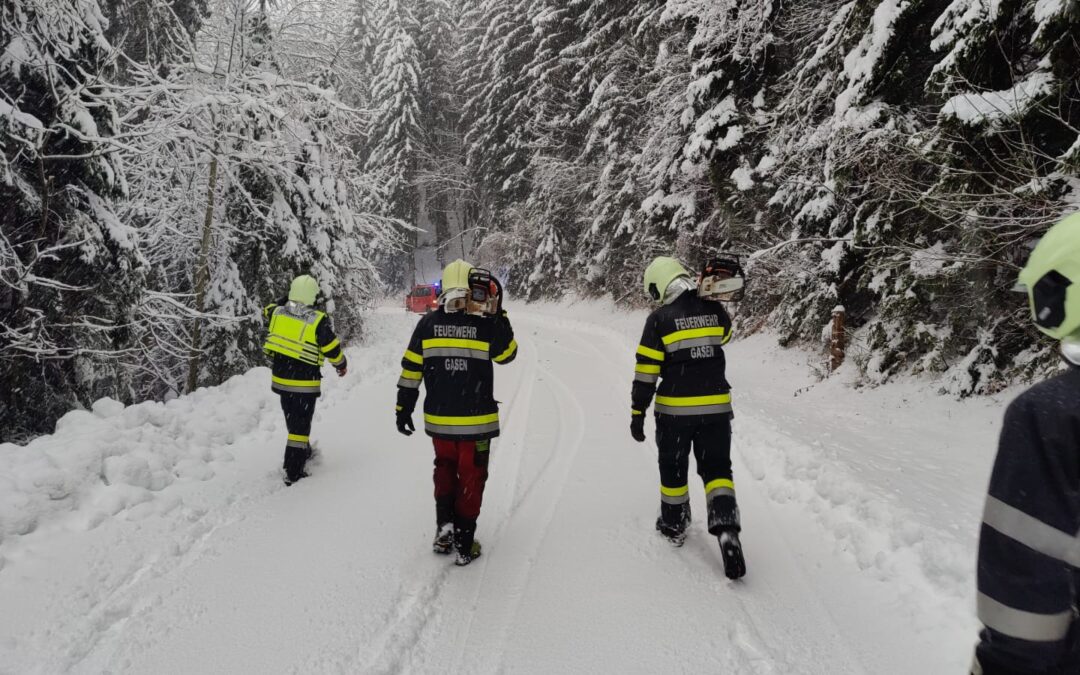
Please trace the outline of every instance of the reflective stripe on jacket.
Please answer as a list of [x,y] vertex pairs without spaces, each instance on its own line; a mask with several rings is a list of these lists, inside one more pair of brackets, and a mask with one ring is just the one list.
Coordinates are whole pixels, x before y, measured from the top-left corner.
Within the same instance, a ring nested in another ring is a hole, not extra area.
[[263,349],[268,353],[278,353],[311,365],[322,366],[325,357],[319,346],[316,333],[317,325],[327,316],[320,311],[303,308],[299,312],[297,306],[291,304],[275,308],[270,320],[269,333]]
[[325,313],[297,303],[286,302],[279,305],[273,304],[264,309],[264,316],[269,322],[269,333],[263,350],[273,358],[272,375],[272,390],[282,394],[319,394],[321,390],[321,366],[326,359],[339,370],[346,367],[346,359],[339,340],[333,331],[331,319]]
[[986,501],[980,535],[977,574],[977,616],[984,626],[973,669],[988,675],[999,673],[1080,673],[1080,627],[1076,621],[1080,578],[1080,405],[1080,370],[1074,369],[1032,387],[1015,400],[1007,409]]
[[732,414],[730,387],[726,379],[726,364],[723,346],[731,339],[731,320],[720,302],[701,300],[694,291],[688,290],[669,304],[656,310],[648,317],[636,354],[636,365],[632,388],[632,410],[642,413],[649,407],[655,394],[656,414],[672,424],[694,424],[708,421],[709,417]]
[[483,440],[499,435],[498,403],[493,398],[493,363],[504,364],[516,359],[518,349],[509,320],[505,313],[495,317],[477,317],[460,312],[448,313],[440,308],[420,319],[401,360],[402,370],[398,382],[397,410],[412,413],[418,400],[421,384],[426,388],[424,407],[425,432],[432,437],[459,440]]

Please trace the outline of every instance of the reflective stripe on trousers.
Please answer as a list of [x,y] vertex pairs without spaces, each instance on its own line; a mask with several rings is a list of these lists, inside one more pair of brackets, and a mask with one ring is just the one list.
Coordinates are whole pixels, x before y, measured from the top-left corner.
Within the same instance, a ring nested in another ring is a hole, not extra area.
[[298,393],[321,393],[321,380],[294,380],[272,376],[272,390],[281,392]]
[[706,499],[708,501],[718,496],[728,496],[735,497],[734,482],[730,479],[722,478],[711,481],[705,485]]
[[661,485],[661,499],[662,503],[678,505],[690,502],[688,485],[677,487],[669,487]]

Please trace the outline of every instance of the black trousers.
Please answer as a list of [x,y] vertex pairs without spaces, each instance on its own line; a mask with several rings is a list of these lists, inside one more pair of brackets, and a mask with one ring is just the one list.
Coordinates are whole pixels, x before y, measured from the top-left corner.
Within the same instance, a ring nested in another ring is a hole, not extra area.
[[676,528],[685,527],[690,518],[690,504],[688,479],[690,453],[694,454],[698,474],[704,483],[709,511],[709,529],[714,535],[726,530],[739,531],[739,518],[734,488],[731,458],[731,419],[725,416],[717,416],[716,421],[689,425],[673,423],[658,415],[656,429],[656,440],[659,452],[659,467],[661,482],[661,519],[668,525]]
[[310,455],[310,434],[315,407],[318,398],[317,394],[283,393],[279,394],[288,432],[283,467],[288,477],[296,479],[302,476],[306,462]]

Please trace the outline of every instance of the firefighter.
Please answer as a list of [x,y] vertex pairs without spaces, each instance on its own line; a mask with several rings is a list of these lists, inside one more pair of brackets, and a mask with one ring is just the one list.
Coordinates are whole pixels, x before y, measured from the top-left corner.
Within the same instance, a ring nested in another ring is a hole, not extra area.
[[1034,249],[1019,276],[1020,288],[1026,291],[1033,320],[1038,329],[1061,342],[1061,352],[1068,367],[1063,372],[1023,392],[1006,410],[983,516],[979,542],[977,576],[977,613],[983,627],[971,672],[976,675],[1080,674],[1080,625],[1076,622],[1080,585],[1080,447],[1080,220],[1077,212],[1051,228]]
[[481,554],[481,546],[474,536],[487,476],[492,439],[499,435],[498,403],[493,398],[493,363],[507,364],[517,356],[517,346],[506,312],[501,309],[502,289],[488,271],[476,269],[461,259],[448,264],[443,273],[438,309],[419,320],[402,360],[403,370],[398,385],[396,420],[398,431],[408,437],[415,429],[412,418],[422,382],[425,386],[424,429],[434,440],[434,489],[437,528],[433,548],[436,553],[448,554],[456,550],[456,565],[465,566]]
[[732,410],[730,388],[725,375],[724,345],[730,340],[732,323],[720,299],[731,298],[736,286],[741,287],[741,269],[734,261],[712,263],[703,278],[716,293],[707,298],[699,297],[698,286],[684,267],[672,257],[658,257],[644,270],[644,291],[661,306],[648,316],[637,353],[637,362],[632,389],[631,434],[636,442],[645,442],[645,414],[656,393],[655,422],[659,461],[661,504],[655,528],[675,546],[682,546],[691,517],[688,477],[690,451],[694,453],[698,472],[704,483],[708,512],[708,532],[718,537],[727,577],[736,579],[746,574],[739,536],[740,526],[730,454]]
[[272,389],[279,395],[288,433],[283,465],[287,487],[307,476],[305,466],[312,453],[310,433],[316,402],[320,394],[321,370],[324,360],[329,360],[341,377],[347,372],[347,362],[333,329],[330,317],[314,308],[319,291],[317,281],[309,275],[300,275],[293,280],[287,299],[267,306],[263,311],[264,317],[269,323],[269,333],[263,349],[272,359]]

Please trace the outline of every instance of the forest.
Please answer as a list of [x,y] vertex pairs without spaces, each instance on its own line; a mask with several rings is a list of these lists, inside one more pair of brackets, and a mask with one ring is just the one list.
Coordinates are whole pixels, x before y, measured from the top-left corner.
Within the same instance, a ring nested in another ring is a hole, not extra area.
[[397,297],[414,281],[410,262],[422,221],[434,234],[443,263],[463,252],[475,263],[506,271],[507,288],[519,300],[611,295],[617,302],[642,303],[640,272],[653,256],[673,253],[694,266],[721,252],[740,254],[750,277],[747,298],[735,311],[740,332],[773,331],[782,344],[822,344],[835,306],[847,309],[852,357],[869,385],[910,374],[933,376],[954,396],[989,393],[1055,366],[1053,346],[1036,338],[1013,284],[1029,248],[1051,223],[1080,206],[1080,1],[1071,0],[17,0],[0,5],[0,421],[0,441],[46,432],[64,412],[108,395],[125,403],[174,397],[264,364],[261,307],[278,299],[294,274],[314,274],[344,339],[361,339],[364,312],[388,294]]

